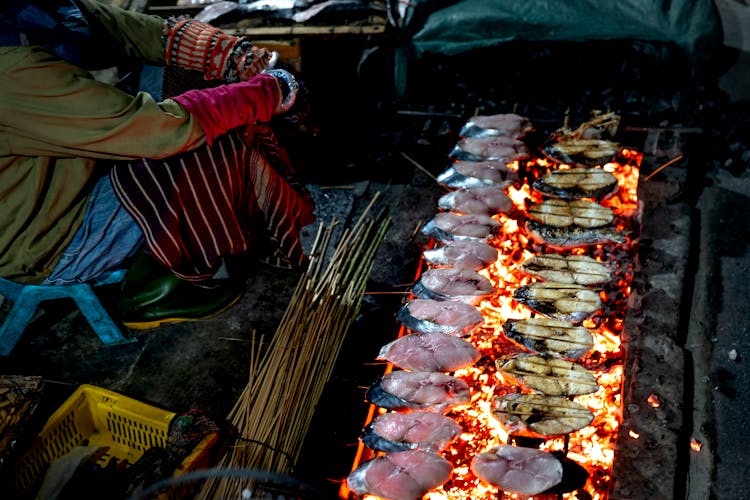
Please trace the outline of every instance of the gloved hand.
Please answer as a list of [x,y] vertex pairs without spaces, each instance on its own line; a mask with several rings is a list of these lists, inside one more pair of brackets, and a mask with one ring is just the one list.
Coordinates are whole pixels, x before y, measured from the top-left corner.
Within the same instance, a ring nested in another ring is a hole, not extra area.
[[278,58],[278,53],[256,46],[247,38],[229,35],[211,25],[188,18],[169,18],[165,24],[163,40],[166,64],[183,68],[201,71],[206,80],[222,79],[228,82],[246,81],[265,70],[274,67]]

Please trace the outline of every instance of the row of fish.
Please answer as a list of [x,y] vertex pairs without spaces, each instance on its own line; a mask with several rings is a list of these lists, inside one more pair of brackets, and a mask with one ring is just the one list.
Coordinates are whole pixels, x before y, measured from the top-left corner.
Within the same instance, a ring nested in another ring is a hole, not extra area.
[[[498,250],[490,244],[502,227],[492,216],[510,211],[513,204],[503,189],[519,180],[518,173],[507,165],[530,156],[521,138],[534,127],[523,117],[509,114],[471,118],[462,130],[462,139],[450,155],[455,163],[437,179],[452,190],[437,201],[440,210],[422,231],[441,243],[439,247],[424,251],[424,261],[432,267],[424,271],[411,290],[414,297],[397,312],[398,319],[411,332],[383,346],[377,358],[398,368],[379,378],[367,391],[367,400],[389,412],[379,414],[362,432],[362,443],[381,455],[360,465],[347,479],[351,491],[392,499],[415,499],[450,480],[452,465],[439,454],[461,433],[461,426],[443,413],[472,401],[469,384],[449,373],[475,364],[482,356],[468,337],[485,322],[476,305],[494,293],[492,283],[479,272],[497,260]],[[613,279],[608,268],[591,257],[550,254],[533,257],[521,265],[521,270],[541,280],[516,290],[513,297],[544,317],[505,321],[503,334],[525,352],[495,361],[499,378],[527,392],[495,396],[491,412],[511,434],[538,437],[563,435],[591,424],[593,413],[569,398],[598,391],[597,379],[576,361],[591,350],[594,338],[586,328],[576,325],[596,312],[602,305],[597,291],[588,287],[603,284]],[[580,246],[581,238],[599,242],[603,228],[614,218],[606,208],[584,198],[604,199],[617,189],[615,177],[601,169],[582,169],[578,172],[544,176],[534,183],[534,190],[554,198],[531,208],[527,228],[533,237],[530,223],[539,223],[538,236],[547,239],[549,227],[562,232],[565,245],[544,241],[554,247]],[[531,496],[548,490],[562,481],[562,461],[550,453],[502,444],[473,458],[471,468],[477,477],[504,490]],[[573,230],[590,232],[581,236],[571,236]]]

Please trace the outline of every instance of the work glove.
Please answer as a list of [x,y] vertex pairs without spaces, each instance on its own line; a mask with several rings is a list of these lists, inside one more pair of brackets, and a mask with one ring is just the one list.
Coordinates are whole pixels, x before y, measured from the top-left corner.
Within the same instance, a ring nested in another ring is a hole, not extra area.
[[256,46],[247,38],[228,35],[221,30],[208,24],[188,18],[170,18],[165,23],[163,39],[166,64],[186,69],[200,71],[206,80],[223,80],[229,82],[246,81],[267,69],[274,67],[278,59],[278,53]]

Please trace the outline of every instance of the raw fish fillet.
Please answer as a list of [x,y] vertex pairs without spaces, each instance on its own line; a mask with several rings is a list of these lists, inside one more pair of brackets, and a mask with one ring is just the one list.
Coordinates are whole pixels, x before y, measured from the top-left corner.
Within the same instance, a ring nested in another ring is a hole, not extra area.
[[437,181],[444,186],[455,188],[469,188],[487,186],[492,186],[501,188],[519,182],[520,178],[517,171],[507,167],[508,162],[500,161],[457,161],[437,177]]
[[448,155],[456,160],[467,161],[483,161],[490,160],[503,161],[508,163],[529,157],[529,151],[526,145],[520,140],[507,136],[495,135],[497,136],[475,137],[467,137],[460,140],[459,142]]
[[400,370],[390,372],[384,375],[367,390],[367,400],[375,405],[392,410],[424,409],[429,411],[444,412],[455,406],[469,403],[471,398],[470,389],[467,383],[461,379],[439,372],[412,372]]
[[510,198],[500,187],[490,186],[485,186],[481,187],[460,189],[443,195],[438,201],[439,208],[448,211],[466,214],[473,214],[489,216],[507,212],[512,208],[513,204]]
[[487,278],[472,270],[455,268],[435,268],[424,271],[413,287],[412,291],[415,296],[423,299],[446,300],[459,301],[474,305],[478,304],[484,298],[492,294],[494,290],[491,282]]
[[442,333],[457,336],[467,336],[475,329],[483,324],[484,318],[481,312],[472,305],[461,302],[420,299],[414,299],[401,307],[397,314],[398,318],[407,329],[423,333]]
[[485,242],[478,240],[455,240],[447,243],[440,247],[423,251],[424,259],[431,265],[438,267],[452,267],[462,269],[468,269],[476,271],[486,268],[497,260],[498,256],[498,250]]
[[553,454],[535,449],[508,445],[499,445],[487,451],[479,454],[474,457],[471,464],[471,471],[484,482],[497,486],[504,492],[515,493],[523,495],[538,495],[560,483],[563,476],[563,465]]
[[391,452],[415,449],[426,451],[439,452],[446,448],[461,432],[463,428],[451,418],[437,413],[420,411],[405,413],[397,413],[391,412],[378,415],[363,431],[361,438],[363,444],[376,451]]
[[466,240],[488,240],[496,236],[501,227],[500,223],[488,216],[468,214],[463,215],[450,212],[439,212],[422,228],[422,232],[426,235],[441,241]]
[[468,120],[458,134],[462,137],[480,137],[498,135],[503,135],[515,138],[522,138],[526,133],[535,130],[528,118],[512,113],[505,114],[483,115],[474,116]]
[[395,500],[415,500],[420,498],[429,491],[447,482],[451,477],[452,466],[449,462],[436,453],[414,450],[390,453],[370,460],[362,464],[348,476],[347,481],[349,488],[359,495],[372,494],[384,499]]
[[482,356],[479,352],[471,343],[454,336],[442,333],[423,333],[419,334],[407,334],[385,345],[381,349],[377,359],[385,360],[403,369],[414,371],[428,371],[451,372],[474,364]]

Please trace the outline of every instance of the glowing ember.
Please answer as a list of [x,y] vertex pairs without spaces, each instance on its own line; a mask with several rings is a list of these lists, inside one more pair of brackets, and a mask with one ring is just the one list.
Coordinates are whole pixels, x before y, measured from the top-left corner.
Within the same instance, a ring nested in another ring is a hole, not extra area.
[[628,433],[630,437],[634,439],[639,439],[641,435],[631,429]]
[[702,443],[698,440],[692,437],[690,445],[691,449],[691,450],[696,452],[700,452],[702,448]]
[[658,396],[654,394],[651,394],[648,398],[647,400],[652,407],[655,408],[659,408],[660,406],[660,401]]
[[[499,251],[499,258],[493,265],[480,272],[492,282],[496,292],[478,306],[486,321],[468,340],[484,355],[474,366],[455,372],[455,376],[464,379],[472,389],[472,403],[446,413],[463,427],[463,432],[442,455],[454,465],[452,478],[443,486],[428,493],[424,499],[440,500],[517,498],[479,480],[470,469],[472,458],[498,444],[517,444],[518,438],[509,435],[492,413],[492,401],[495,396],[518,392],[518,387],[504,380],[496,371],[495,359],[518,352],[522,349],[504,336],[503,325],[506,321],[528,318],[533,314],[530,309],[513,300],[513,291],[534,280],[520,270],[519,265],[532,256],[555,251],[531,240],[519,222],[523,221],[525,209],[543,198],[529,188],[533,180],[548,172],[554,166],[545,160],[535,160],[524,165],[524,183],[520,188],[508,187],[507,192],[513,201],[514,211],[494,217],[502,224],[502,232],[492,243]],[[632,278],[635,247],[634,242],[639,229],[637,222],[638,199],[637,194],[639,166],[642,155],[632,150],[623,150],[615,163],[609,163],[603,167],[614,174],[619,184],[618,193],[600,203],[613,209],[617,229],[627,232],[631,238],[625,244],[573,249],[569,253],[590,256],[606,264],[616,278],[601,289],[602,309],[581,324],[593,334],[594,346],[587,355],[577,361],[594,374],[600,387],[596,393],[573,398],[575,402],[590,409],[594,416],[592,423],[586,427],[562,437],[539,440],[539,449],[560,452],[584,468],[589,476],[583,489],[560,495],[566,499],[588,498],[601,500],[607,498],[616,440],[621,418],[621,390],[623,374],[622,330]],[[652,396],[648,401],[658,408],[658,398]],[[630,430],[630,436],[637,440],[640,435]]]

